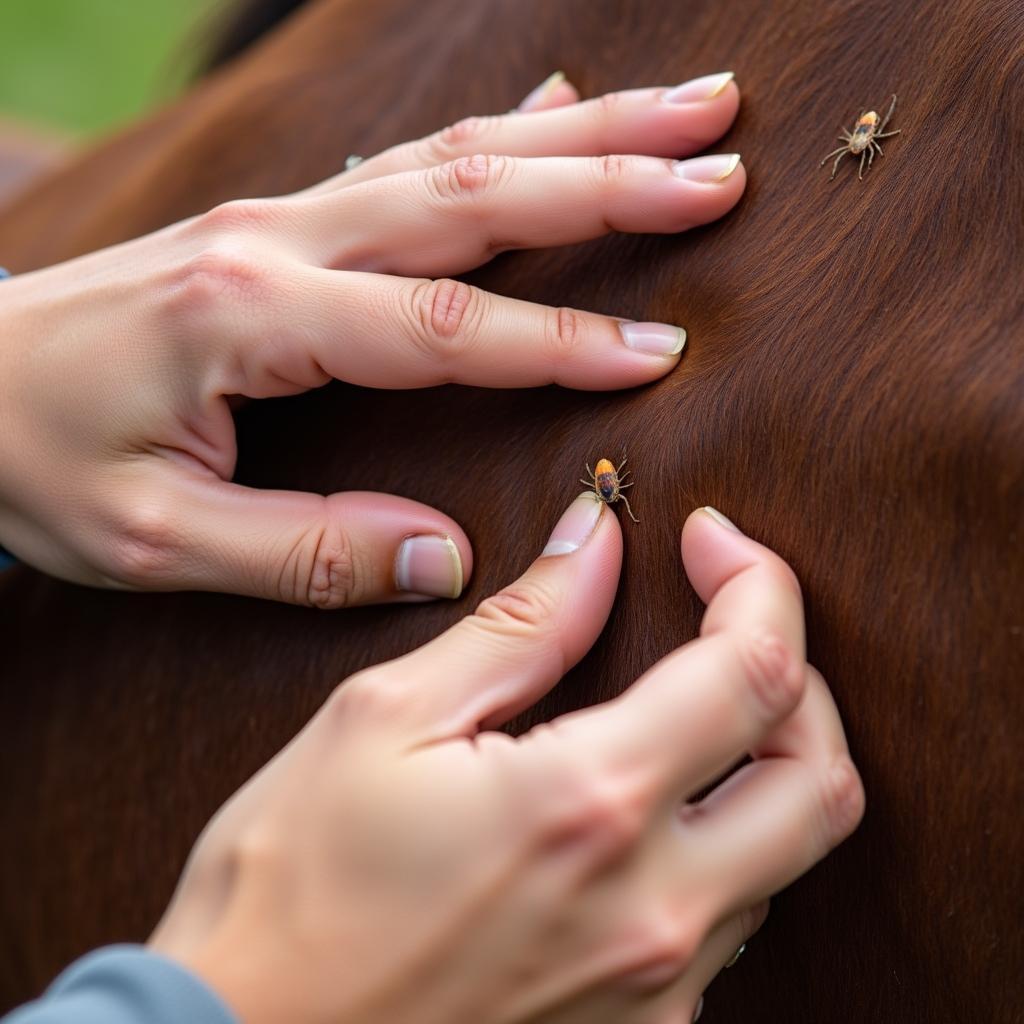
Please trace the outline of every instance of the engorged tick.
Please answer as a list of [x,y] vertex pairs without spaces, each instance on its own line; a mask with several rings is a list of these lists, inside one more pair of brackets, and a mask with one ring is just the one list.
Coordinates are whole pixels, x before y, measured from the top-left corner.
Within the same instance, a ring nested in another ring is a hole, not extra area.
[[836,157],[829,181],[834,179],[840,159],[848,153],[860,154],[859,181],[863,178],[865,156],[870,170],[875,150],[882,156],[882,149],[876,140],[900,134],[900,130],[885,132],[884,130],[892,115],[896,104],[896,95],[893,95],[891,104],[887,114],[880,122],[878,114],[874,111],[863,113],[858,117],[852,134],[843,128],[839,140],[844,142],[843,146],[833,151],[824,158],[819,166],[823,166],[832,156]]
[[580,482],[594,489],[596,496],[602,501],[609,504],[621,499],[625,504],[631,518],[635,522],[640,522],[633,513],[625,495],[621,493],[625,488],[631,487],[633,483],[625,483],[621,482],[630,471],[620,472],[628,459],[624,458],[618,467],[614,467],[610,460],[602,458],[597,462],[596,473],[590,469],[589,464],[585,464],[591,480],[580,478]]

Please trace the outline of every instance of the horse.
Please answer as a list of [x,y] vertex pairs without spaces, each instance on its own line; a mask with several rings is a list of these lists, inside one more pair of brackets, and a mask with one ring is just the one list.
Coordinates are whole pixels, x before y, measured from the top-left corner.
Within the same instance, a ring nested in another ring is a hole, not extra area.
[[[296,732],[341,679],[367,665],[402,654],[450,625],[529,564],[589,459],[627,452],[637,485],[630,496],[642,523],[625,522],[625,566],[615,609],[595,649],[552,693],[509,725],[512,732],[620,693],[646,666],[695,635],[701,609],[678,564],[678,528],[690,509],[711,503],[794,566],[807,598],[809,657],[832,685],[866,789],[869,809],[858,833],[780,897],[743,959],[708,990],[705,1018],[729,1022],[1006,1022],[1022,1020],[1022,872],[1024,608],[1024,179],[1013,170],[1024,141],[1024,7],[996,2],[748,0],[431,0],[250,0],[212,48],[213,65],[183,97],[42,176],[0,211],[0,261],[16,271],[42,266],[161,227],[230,199],[295,191],[341,170],[349,153],[370,154],[473,114],[505,111],[556,67],[589,95],[735,69],[744,99],[724,149],[742,152],[750,181],[741,205],[721,222],[678,236],[616,236],[555,251],[505,253],[465,279],[508,296],[687,326],[688,352],[667,379],[629,393],[585,394],[556,389],[490,392],[451,385],[421,393],[372,391],[337,382],[303,396],[250,404],[237,412],[240,481],[257,487],[388,490],[438,506],[464,524],[478,554],[473,583],[459,602],[327,612],[210,593],[142,594],[88,590],[19,567],[0,575],[2,851],[0,1006],[28,999],[74,956],[111,940],[144,940],[166,905],[191,844],[215,808]],[[846,166],[831,183],[820,162],[839,126],[899,95],[894,137],[862,181]]]

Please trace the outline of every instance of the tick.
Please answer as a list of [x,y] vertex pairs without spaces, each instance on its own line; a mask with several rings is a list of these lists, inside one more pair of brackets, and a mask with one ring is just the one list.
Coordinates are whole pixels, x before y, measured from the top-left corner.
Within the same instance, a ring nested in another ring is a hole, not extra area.
[[602,458],[597,463],[595,472],[591,470],[589,464],[585,464],[590,480],[580,478],[580,482],[594,489],[595,493],[600,500],[610,504],[621,499],[625,504],[631,518],[635,522],[640,522],[632,512],[627,498],[622,492],[625,488],[632,487],[633,483],[621,483],[627,474],[631,471],[621,472],[628,459],[624,458],[617,469],[610,460]]
[[885,132],[884,130],[892,115],[896,104],[896,95],[893,95],[891,105],[884,119],[880,120],[875,110],[860,114],[851,133],[842,128],[842,135],[838,138],[845,144],[826,156],[819,166],[823,166],[831,157],[836,156],[829,181],[834,180],[840,160],[848,153],[860,155],[859,180],[863,179],[865,156],[868,161],[869,170],[876,150],[882,156],[882,149],[876,140],[900,134],[900,130]]

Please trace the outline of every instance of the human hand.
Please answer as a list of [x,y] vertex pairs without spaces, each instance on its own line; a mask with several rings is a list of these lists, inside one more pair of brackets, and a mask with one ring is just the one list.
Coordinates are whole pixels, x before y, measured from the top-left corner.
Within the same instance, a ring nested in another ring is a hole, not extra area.
[[573,88],[557,81],[527,99],[528,112],[468,120],[417,142],[395,147],[314,188],[287,197],[233,202],[143,238],[3,282],[0,375],[6,392],[0,414],[0,542],[25,561],[71,581],[124,588],[221,590],[325,607],[458,595],[471,570],[471,545],[458,524],[438,510],[397,496],[364,492],[318,494],[248,489],[232,482],[237,446],[228,398],[295,394],[337,378],[368,387],[406,389],[456,382],[494,388],[557,384],[580,389],[623,389],[656,379],[677,364],[685,334],[674,326],[624,323],[615,318],[499,297],[436,275],[465,272],[505,249],[559,245],[618,231],[675,232],[715,219],[735,205],[746,183],[738,158],[659,159],[698,152],[730,127],[740,98],[734,82],[715,76],[688,84],[681,101],[666,89],[639,89],[577,104]]
[[[688,576],[707,606],[699,637],[659,661],[619,698],[536,727],[518,739],[494,730],[540,698],[589,649],[610,613],[622,559],[617,517],[591,495],[582,495],[560,520],[545,551],[522,578],[435,640],[406,656],[361,672],[340,686],[303,732],[222,808],[195,847],[177,893],[150,944],[202,976],[248,1024],[452,1024],[678,1024],[692,1019],[704,988],[764,919],[768,898],[808,869],[855,828],[863,812],[863,793],[834,703],[820,675],[805,662],[803,607],[796,578],[781,559],[704,509],[689,516],[681,547]],[[700,801],[693,797],[747,755],[754,759]]]

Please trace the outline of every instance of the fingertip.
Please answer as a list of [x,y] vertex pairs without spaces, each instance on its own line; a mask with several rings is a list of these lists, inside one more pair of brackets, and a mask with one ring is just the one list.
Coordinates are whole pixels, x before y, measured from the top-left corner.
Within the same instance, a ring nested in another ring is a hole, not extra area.
[[699,152],[710,146],[730,130],[738,114],[741,95],[735,80],[730,73],[702,77],[672,88],[659,90],[660,103],[655,105],[657,122],[663,129],[665,142],[672,147],[666,150],[666,155],[679,155]]
[[726,215],[739,202],[746,188],[747,176],[741,155],[737,153],[722,153],[705,155],[676,161],[672,169],[675,176],[687,184],[680,189],[679,204],[685,218],[683,229],[687,229],[714,221]]
[[526,96],[516,109],[517,113],[528,113],[565,106],[579,101],[580,95],[577,89],[566,78],[565,73],[559,70],[553,73]]
[[606,622],[613,603],[621,570],[623,545],[622,530],[615,512],[592,491],[585,491],[577,496],[561,515],[540,555],[529,571],[548,581],[552,593],[559,593],[558,614],[567,664],[572,664],[585,654]]
[[549,94],[545,110],[567,106],[581,101],[581,95],[577,88],[569,81],[563,79]]
[[409,534],[401,539],[394,557],[394,585],[399,601],[418,601],[434,599],[455,600],[462,596],[468,584],[473,567],[472,546],[461,527],[442,513],[437,513],[441,519],[435,531]]
[[444,512],[423,503],[398,496],[375,492],[344,492],[328,497],[329,507],[349,538],[353,574],[357,572],[365,579],[357,598],[346,603],[413,602],[436,599],[456,599],[463,593],[473,572],[474,560],[472,545],[461,525]]
[[685,521],[681,535],[681,555],[688,578],[703,601],[707,602],[726,577],[751,561],[750,541],[729,518],[712,506],[704,506],[692,512]]

